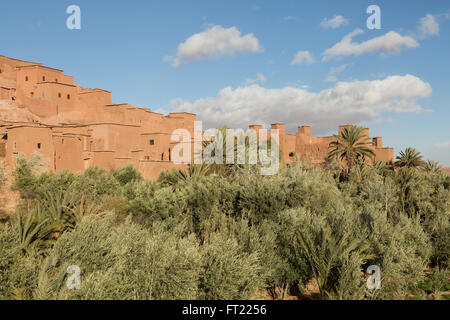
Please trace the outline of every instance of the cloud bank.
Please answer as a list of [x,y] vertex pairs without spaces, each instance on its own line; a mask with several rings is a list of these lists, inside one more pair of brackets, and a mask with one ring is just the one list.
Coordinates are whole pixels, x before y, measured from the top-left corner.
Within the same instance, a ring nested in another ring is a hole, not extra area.
[[307,64],[311,64],[314,63],[315,60],[311,53],[308,51],[301,51],[297,52],[294,58],[291,62],[290,64],[293,65]]
[[241,35],[241,33],[236,27],[224,28],[222,26],[216,25],[202,32],[192,35],[184,42],[179,44],[176,57],[166,56],[163,60],[167,62],[172,62],[173,67],[179,67],[181,64],[216,57],[233,56],[239,53],[254,53],[262,51],[262,48],[257,38],[252,34]]
[[338,28],[342,26],[348,25],[349,21],[349,20],[340,15],[335,15],[333,18],[329,19],[325,18],[321,21],[320,26],[324,29],[334,29]]
[[286,128],[292,132],[301,124],[311,125],[315,134],[323,134],[335,130],[339,124],[350,123],[356,124],[376,119],[383,113],[418,113],[426,110],[417,103],[418,99],[431,95],[432,89],[429,84],[412,75],[386,77],[384,80],[342,82],[336,83],[334,87],[315,93],[300,88],[288,87],[277,89],[268,89],[255,84],[234,89],[230,87],[223,88],[216,97],[204,98],[191,102],[180,99],[176,99],[171,102],[171,107],[177,111],[184,111],[198,114],[199,120],[203,120],[204,128],[211,128],[226,125],[232,128],[247,128],[249,124],[261,124],[267,126],[272,123],[281,122],[286,124]]
[[352,41],[354,37],[365,32],[361,29],[356,29],[348,34],[339,42],[332,47],[324,51],[323,56],[323,61],[326,62],[333,58],[343,56],[352,56],[350,55],[358,56],[363,54],[379,52],[384,53],[399,53],[405,49],[418,47],[419,43],[413,38],[409,36],[403,36],[394,31],[391,31],[381,36],[373,38],[364,42],[358,43]]

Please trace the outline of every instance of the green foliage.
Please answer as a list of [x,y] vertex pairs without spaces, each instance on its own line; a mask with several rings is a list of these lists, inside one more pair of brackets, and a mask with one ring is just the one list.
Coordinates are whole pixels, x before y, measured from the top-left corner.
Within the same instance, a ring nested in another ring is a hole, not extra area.
[[335,135],[336,141],[331,142],[329,146],[330,147],[329,158],[338,158],[341,160],[345,160],[348,170],[350,171],[356,167],[359,159],[373,159],[375,155],[374,151],[369,146],[370,141],[366,135],[363,127],[353,126],[343,128],[341,135]]
[[24,300],[31,299],[32,292],[37,286],[37,279],[39,260],[35,251],[31,250],[25,253],[16,229],[8,224],[0,224],[0,300],[9,299],[15,299]]
[[121,192],[120,183],[115,179],[113,175],[109,174],[106,170],[95,166],[87,168],[83,175],[77,175],[77,176],[71,186],[75,191],[82,192],[91,199],[98,200],[105,195],[116,195]]
[[[139,226],[128,221],[121,227],[114,226],[114,216],[109,215],[104,218],[96,219],[89,217],[77,226],[73,232],[64,234],[52,250],[48,258],[51,267],[46,271],[47,281],[42,281],[42,287],[38,286],[37,292],[51,292],[50,299],[193,299],[197,297],[198,276],[200,271],[200,255],[194,237],[181,237],[175,232],[167,232],[163,225],[154,226],[150,233]],[[80,290],[68,290],[61,279],[66,280],[63,276],[69,264],[80,267],[82,283]]]
[[[39,161],[18,157],[13,183],[24,199],[8,223],[0,226],[0,298],[15,299],[249,299],[259,290],[266,290],[274,298],[285,298],[288,294],[309,297],[311,284],[318,284],[318,290],[313,296],[326,299],[406,299],[427,281],[427,268],[436,267],[444,272],[448,271],[450,246],[450,177],[431,162],[425,170],[418,170],[407,164],[394,171],[384,161],[369,165],[360,147],[361,138],[354,144],[362,153],[353,150],[352,170],[343,180],[341,174],[342,162],[329,162],[323,168],[297,160],[271,176],[260,176],[259,166],[228,166],[223,171],[206,165],[191,165],[187,171],[175,170],[163,172],[157,181],[144,180],[132,165],[111,173],[93,166],[82,175],[65,171],[57,173],[38,173]],[[382,286],[380,290],[368,291],[365,272],[369,265],[379,265],[382,273]],[[81,290],[70,290],[66,287],[67,269],[71,264],[81,267]],[[421,290],[416,296],[426,297],[431,290]],[[346,134],[358,139],[358,133]]]
[[143,179],[142,174],[131,164],[129,164],[124,167],[116,171],[113,171],[112,175],[116,178],[116,179],[122,186],[134,181],[142,181]]
[[202,270],[199,281],[200,299],[207,300],[225,300],[248,299],[255,290],[263,284],[259,276],[260,270],[259,255],[257,251],[247,254],[244,253],[235,239],[228,237],[226,234],[220,233],[211,235],[209,243],[205,244],[202,251]]
[[[421,153],[419,152],[414,148],[409,147],[404,150],[406,151],[400,151],[399,156],[396,157],[397,161],[395,162],[395,166],[401,168],[405,167],[410,168],[422,168],[427,166],[427,165],[423,159]],[[430,167],[430,164],[428,164],[428,167]]]
[[32,197],[37,187],[38,189],[37,177],[36,175],[44,164],[43,156],[38,153],[36,151],[28,161],[23,153],[19,154],[15,159],[15,168],[13,172],[13,188],[20,191],[21,196],[25,198]]

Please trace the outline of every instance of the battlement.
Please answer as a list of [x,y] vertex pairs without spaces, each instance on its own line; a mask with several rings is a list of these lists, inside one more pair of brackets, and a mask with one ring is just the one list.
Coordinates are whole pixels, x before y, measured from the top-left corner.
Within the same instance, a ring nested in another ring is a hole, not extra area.
[[[98,88],[85,88],[74,82],[73,76],[65,75],[63,71],[37,63],[8,58],[0,55],[0,99],[6,100],[10,109],[25,110],[31,115],[28,122],[15,122],[1,121],[2,145],[0,155],[10,166],[14,166],[14,157],[21,152],[30,157],[34,150],[40,152],[47,160],[48,169],[54,171],[69,170],[81,172],[93,164],[108,169],[118,169],[129,163],[135,165],[146,177],[156,178],[162,169],[186,168],[186,165],[178,165],[171,162],[174,143],[171,139],[175,130],[184,129],[191,134],[191,139],[182,142],[194,144],[194,138],[196,115],[188,112],[172,112],[168,115],[153,112],[147,108],[141,108],[125,103],[112,103],[110,91]],[[335,141],[335,137],[317,137],[311,135],[311,127],[306,125],[299,126],[296,134],[287,133],[285,123],[273,123],[270,128],[279,130],[279,144],[285,163],[297,157],[310,159],[315,163],[325,162],[330,142]],[[393,162],[393,148],[383,148],[381,137],[374,137],[370,146],[375,151],[377,159]],[[253,124],[248,127],[258,133],[263,129],[263,125]],[[337,133],[342,134],[342,129],[351,125],[340,125]],[[365,134],[369,138],[369,129],[365,127]],[[179,134],[181,140],[185,135]]]

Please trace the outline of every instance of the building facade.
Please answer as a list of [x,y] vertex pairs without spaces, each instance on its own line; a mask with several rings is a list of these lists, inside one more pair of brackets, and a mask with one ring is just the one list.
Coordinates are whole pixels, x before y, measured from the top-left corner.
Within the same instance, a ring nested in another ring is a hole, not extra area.
[[[165,115],[153,112],[147,108],[141,108],[126,104],[116,104],[111,101],[111,94],[108,90],[84,88],[75,83],[72,76],[65,75],[62,70],[46,67],[41,64],[0,56],[0,165],[9,168],[14,167],[14,158],[21,153],[29,158],[36,151],[44,156],[46,169],[54,171],[69,170],[82,173],[87,167],[95,165],[109,170],[118,169],[130,163],[140,170],[146,178],[156,178],[162,170],[177,167],[186,168],[186,164],[175,164],[172,160],[172,152],[175,145],[185,138],[192,144],[190,150],[194,150],[193,143],[196,115],[182,112],[176,112]],[[283,153],[283,160],[288,161],[298,155],[303,158],[310,158],[315,164],[324,162],[329,150],[328,145],[335,137],[312,137],[309,126],[300,126],[296,134],[287,134],[283,124],[273,124],[271,129],[279,129],[280,147]],[[380,136],[372,139],[371,147],[375,152],[377,160],[393,161],[393,148],[383,148]],[[173,141],[173,132],[178,129],[184,129],[187,137],[179,137],[179,141]],[[261,126],[252,124],[251,129],[260,130]]]

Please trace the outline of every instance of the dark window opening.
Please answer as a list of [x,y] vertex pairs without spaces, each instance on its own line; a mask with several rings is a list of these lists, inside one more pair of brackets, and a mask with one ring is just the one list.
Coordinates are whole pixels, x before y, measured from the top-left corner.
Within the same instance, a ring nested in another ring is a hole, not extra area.
[[45,83],[46,80],[45,75],[44,77],[43,75],[42,79]]
[[161,158],[162,162],[164,159],[164,153],[162,153]]
[[26,76],[25,79],[25,81],[28,81],[28,76]]
[[70,94],[68,94],[67,97],[68,100],[70,100]]
[[144,159],[146,160],[150,160],[150,157],[149,156],[145,156]]
[[170,147],[168,151],[169,153],[169,161],[171,161],[171,151]]
[[58,83],[58,79],[55,79],[55,82]]
[[58,98],[61,98],[62,97],[61,93],[58,93]]
[[292,151],[290,154],[289,152],[289,157],[294,157],[295,155],[294,151],[293,153]]
[[152,145],[156,144],[155,143],[155,142],[152,138],[150,141],[149,139],[149,144]]
[[63,140],[62,138],[61,143],[64,144],[64,139]]
[[2,138],[3,140],[7,140],[8,138],[8,134],[4,134]]
[[31,92],[30,95],[33,99],[34,96],[34,92]]
[[40,149],[41,149],[41,143],[37,143],[37,148]]
[[0,69],[0,75],[2,73],[2,69]]

